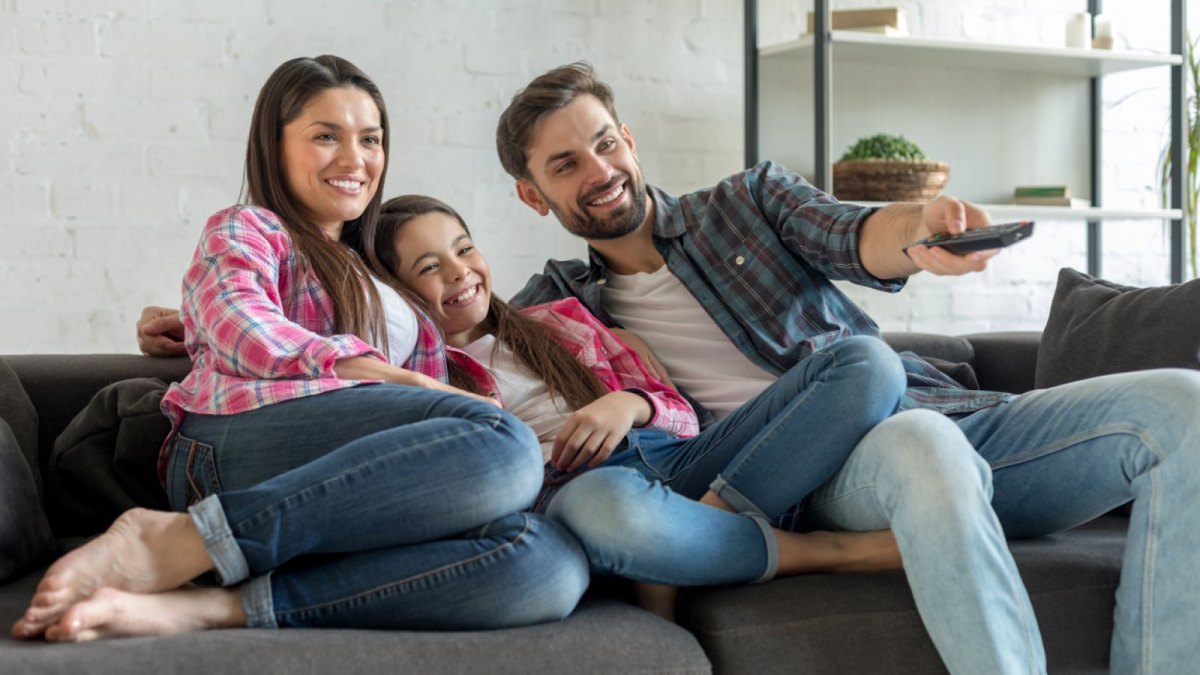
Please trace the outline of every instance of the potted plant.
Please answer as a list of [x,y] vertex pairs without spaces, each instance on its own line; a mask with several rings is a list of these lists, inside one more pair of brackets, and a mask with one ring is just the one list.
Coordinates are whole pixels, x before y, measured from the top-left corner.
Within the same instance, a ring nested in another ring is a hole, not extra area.
[[882,201],[926,201],[939,195],[947,182],[950,168],[948,163],[928,160],[918,146],[902,136],[881,133],[859,139],[833,166],[833,193],[839,200]]
[[[1189,36],[1185,48],[1190,89],[1186,103],[1187,131],[1184,141],[1187,157],[1184,167],[1184,199],[1186,203],[1187,255],[1190,262],[1191,277],[1197,278],[1197,205],[1200,194],[1200,174],[1196,171],[1200,157],[1200,59],[1197,55],[1197,50],[1200,46],[1200,40],[1192,41]],[[1170,195],[1170,177],[1173,158],[1169,146],[1164,150],[1160,170],[1160,192],[1164,209],[1169,207]]]

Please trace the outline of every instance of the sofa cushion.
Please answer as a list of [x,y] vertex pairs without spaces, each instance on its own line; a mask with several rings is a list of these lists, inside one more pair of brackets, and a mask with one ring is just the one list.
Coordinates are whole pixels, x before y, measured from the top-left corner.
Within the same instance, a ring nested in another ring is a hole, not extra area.
[[1035,379],[1038,389],[1105,374],[1168,367],[1200,369],[1200,279],[1178,285],[1144,288],[1125,286],[1091,276],[1065,267],[1060,272],[1049,316],[1039,347]]
[[47,559],[56,551],[55,542],[41,504],[31,469],[7,423],[0,418],[0,584],[5,582]]
[[[84,673],[91,675],[125,675],[129,673],[336,673],[340,675],[391,673],[453,674],[478,672],[518,675],[530,673],[639,673],[705,675],[711,672],[707,658],[694,637],[680,627],[632,605],[621,598],[590,590],[574,613],[563,621],[506,630],[442,632],[335,629],[228,629],[161,637],[110,640],[80,644],[55,644],[14,641],[5,629],[0,635],[0,670],[25,675]],[[0,623],[7,627],[20,616],[40,576],[33,574],[0,589]]]
[[170,430],[170,423],[158,406],[168,386],[158,378],[132,378],[103,387],[68,425],[56,441],[47,466],[47,508],[55,532],[59,537],[87,536],[104,531],[119,514],[135,506],[169,511],[169,503],[155,471],[159,449]]
[[[729,587],[684,589],[676,611],[679,623],[696,634],[718,673],[863,673],[920,674],[946,672],[922,623],[903,573],[808,575],[777,579],[765,584]],[[1115,593],[1119,578],[1128,519],[1106,516],[1080,528],[1042,538],[1009,543],[1033,605],[1042,635],[1050,672],[1106,673]]]
[[4,359],[0,359],[0,418],[8,424],[21,453],[27,462],[38,494],[42,494],[43,486],[38,455],[38,414],[17,375]]

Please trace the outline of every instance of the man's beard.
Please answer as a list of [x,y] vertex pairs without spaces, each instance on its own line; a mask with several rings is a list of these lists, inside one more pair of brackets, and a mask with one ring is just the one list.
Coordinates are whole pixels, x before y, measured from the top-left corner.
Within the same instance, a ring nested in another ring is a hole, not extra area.
[[[575,235],[586,239],[603,240],[620,238],[637,230],[645,219],[647,212],[647,192],[646,187],[640,176],[621,175],[602,188],[592,191],[585,199],[579,199],[577,212],[562,208],[559,204],[547,200],[551,210],[566,230]],[[626,190],[629,194],[630,202],[623,207],[613,211],[602,218],[591,215],[586,203],[619,184],[627,182]]]

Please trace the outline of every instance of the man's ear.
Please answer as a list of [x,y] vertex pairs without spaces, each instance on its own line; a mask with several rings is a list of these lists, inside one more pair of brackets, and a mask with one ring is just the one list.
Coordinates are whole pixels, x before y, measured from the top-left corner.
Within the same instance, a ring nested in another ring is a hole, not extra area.
[[550,212],[549,205],[542,195],[540,191],[533,182],[523,179],[516,180],[516,188],[517,194],[520,200],[531,208],[538,212],[540,216],[545,216]]
[[621,136],[628,146],[636,161],[638,160],[635,141],[628,127],[624,123],[620,123],[619,131]]

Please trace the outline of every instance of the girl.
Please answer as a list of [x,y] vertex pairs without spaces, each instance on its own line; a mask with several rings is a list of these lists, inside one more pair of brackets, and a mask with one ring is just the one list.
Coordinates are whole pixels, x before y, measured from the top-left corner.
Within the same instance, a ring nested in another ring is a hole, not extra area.
[[[401,315],[412,310],[393,297],[391,323],[413,339],[392,335],[391,358],[412,368],[392,366],[370,342],[384,336],[379,294],[350,245],[377,217],[387,162],[387,114],[377,88],[359,69],[341,58],[326,56],[287,61],[272,74],[257,97],[245,162],[249,203],[225,209],[209,220],[184,281],[182,316],[194,370],[163,399],[174,426],[159,463],[174,513],[132,509],[99,537],[51,566],[24,616],[12,629],[16,637],[76,641],[119,635],[166,633],[226,626],[313,626],[470,629],[509,626],[561,618],[570,612],[587,584],[587,561],[568,532],[541,516],[518,513],[532,503],[542,480],[536,440],[524,425],[482,397],[469,397],[435,379],[445,366],[438,342]],[[210,571],[225,588],[199,588],[187,584]]]
[[[851,448],[827,449],[800,428],[795,406],[751,405],[698,436],[695,413],[678,394],[650,374],[637,355],[573,298],[517,311],[492,294],[490,272],[459,214],[446,204],[429,197],[407,196],[388,200],[374,229],[364,230],[365,253],[375,271],[416,292],[444,332],[451,358],[451,382],[465,389],[494,397],[538,432],[548,476],[537,506],[568,526],[582,541],[594,570],[656,584],[703,585],[767,580],[778,574],[899,568],[899,557],[890,533],[790,533],[770,526],[783,510],[805,497],[839,467]],[[778,504],[773,515],[748,509],[736,514],[708,485],[720,471],[756,504]],[[894,407],[902,388],[874,386],[869,378],[843,385],[862,388],[861,398],[882,408]],[[874,342],[851,340],[844,357],[850,361],[855,350],[874,350]],[[799,458],[794,449],[803,439],[815,450]],[[669,609],[652,600],[653,609],[669,614]]]

